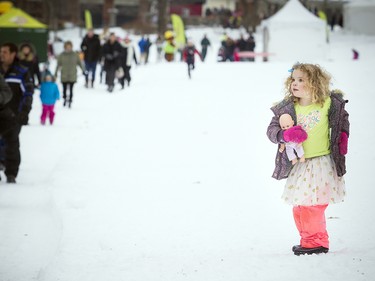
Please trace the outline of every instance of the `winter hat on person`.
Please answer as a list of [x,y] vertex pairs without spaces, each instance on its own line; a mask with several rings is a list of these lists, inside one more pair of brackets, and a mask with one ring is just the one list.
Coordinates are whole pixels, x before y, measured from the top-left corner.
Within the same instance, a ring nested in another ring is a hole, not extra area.
[[47,73],[45,76],[45,81],[49,82],[54,80],[53,76],[51,75],[53,74]]

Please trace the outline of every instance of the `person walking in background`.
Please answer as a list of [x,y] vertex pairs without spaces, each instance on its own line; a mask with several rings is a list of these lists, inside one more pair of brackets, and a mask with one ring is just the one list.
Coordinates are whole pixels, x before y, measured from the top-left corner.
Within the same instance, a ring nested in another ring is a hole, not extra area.
[[326,226],[325,211],[329,203],[338,203],[344,201],[345,191],[345,182],[343,177],[346,172],[345,157],[347,150],[349,131],[348,113],[345,109],[346,101],[340,91],[329,91],[331,76],[318,65],[296,63],[291,70],[291,74],[285,81],[286,96],[282,101],[270,109],[275,113],[267,129],[267,135],[271,142],[279,144],[297,140],[298,134],[289,130],[283,131],[279,123],[279,117],[286,112],[291,115],[295,124],[302,127],[308,134],[307,140],[302,143],[305,157],[305,162],[297,162],[294,166],[289,160],[284,149],[283,153],[277,150],[276,165],[273,175],[275,179],[287,179],[282,197],[286,203],[293,205],[293,214],[296,226],[300,235],[300,243],[291,248],[295,255],[327,253],[329,249],[329,241]]
[[203,60],[203,58],[199,51],[196,49],[193,43],[194,42],[188,41],[187,46],[184,48],[183,53],[183,60],[187,63],[188,69],[188,74],[190,79],[191,77],[191,70],[194,70],[195,68],[195,57],[196,53],[200,58],[202,62]]
[[35,50],[34,49],[30,43],[24,43],[20,45],[20,50],[18,54],[18,59],[19,57],[20,64],[28,68],[35,87],[40,87],[38,86],[42,83],[39,65],[39,60]]
[[235,41],[236,47],[238,50],[238,52],[241,52],[246,51],[246,39],[245,41],[244,36],[241,32],[240,37],[236,42]]
[[[253,35],[251,34],[250,33],[246,41],[245,50],[246,51],[254,52],[256,45],[255,39]],[[249,58],[249,61],[253,62],[255,61],[254,57],[250,57],[252,58]]]
[[8,113],[9,109],[12,111],[10,116],[9,127],[2,137],[5,147],[5,173],[8,183],[16,183],[16,177],[18,176],[19,168],[21,161],[20,142],[19,137],[22,126],[28,124],[28,116],[32,106],[34,87],[33,81],[27,68],[21,65],[17,57],[18,47],[13,43],[5,43],[1,46],[0,53],[0,71],[12,92],[12,98],[6,105]]
[[51,126],[53,124],[55,115],[54,108],[56,101],[60,99],[60,93],[57,84],[53,81],[53,77],[50,73],[45,76],[45,81],[42,82],[40,90],[40,98],[42,103],[42,107],[41,124],[45,126],[46,119],[48,118],[50,122]]
[[93,29],[89,29],[81,44],[81,49],[84,55],[85,69],[85,86],[86,88],[90,87],[93,88],[95,79],[96,71],[97,64],[100,59],[101,51],[101,45],[99,35],[95,34]]
[[201,41],[201,51],[202,59],[204,62],[207,54],[208,47],[212,45],[211,44],[205,33],[204,36],[202,40]]
[[152,45],[152,44],[148,36],[146,36],[145,51],[145,64],[147,64],[149,59],[149,55],[150,49]]
[[136,64],[138,64],[135,52],[134,46],[133,46],[129,37],[125,37],[124,42],[122,46],[121,63],[121,65],[124,71],[124,76],[118,79],[123,89],[125,85],[125,80],[127,83],[129,87],[130,85],[131,78],[130,71],[133,60]]
[[160,62],[162,60],[163,46],[164,41],[161,35],[159,33],[157,37],[157,38],[155,42],[155,43],[157,50],[157,62]]
[[[71,41],[66,41],[64,44],[64,51],[58,56],[57,61],[57,66],[55,72],[55,80],[60,70],[61,72],[61,82],[63,86],[63,100],[64,98],[63,106],[67,105],[70,109],[73,99],[73,87],[77,80],[77,66],[84,72],[84,67],[78,53],[73,51],[73,46]],[[68,89],[69,91],[69,95],[67,95]]]
[[225,48],[224,49],[225,57],[225,61],[229,60],[229,61],[233,62],[234,61],[234,57],[236,46],[235,41],[230,37],[228,37],[224,44]]
[[116,70],[120,67],[121,67],[120,57],[122,52],[122,48],[120,44],[117,40],[115,33],[111,33],[108,41],[104,44],[102,49],[102,53],[104,60],[104,70],[106,74],[106,83],[108,87],[107,90],[109,93],[113,92],[114,87],[114,83]]
[[140,65],[141,63],[145,64],[146,62],[146,58],[147,52],[146,54],[147,48],[147,44],[148,44],[145,36],[142,36],[140,40],[138,41],[138,45],[140,53]]
[[[100,41],[101,46],[102,46],[108,41],[110,34],[108,25],[107,27],[106,25],[103,29],[102,33],[99,35]],[[103,83],[103,77],[105,72],[104,67],[104,60],[102,56],[103,55],[101,51],[100,62],[100,83]]]

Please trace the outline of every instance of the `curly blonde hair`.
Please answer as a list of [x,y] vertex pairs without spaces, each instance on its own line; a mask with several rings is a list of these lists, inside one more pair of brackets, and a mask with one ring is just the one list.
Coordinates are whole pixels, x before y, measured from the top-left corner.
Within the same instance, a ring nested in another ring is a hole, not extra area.
[[302,71],[307,77],[306,86],[308,90],[311,95],[312,101],[314,103],[320,104],[323,106],[325,100],[330,94],[330,87],[329,89],[331,79],[331,75],[323,69],[323,68],[316,64],[298,63],[293,65],[291,70],[291,74],[286,80],[284,84],[285,88],[285,98],[291,99],[297,102],[298,98],[294,97],[290,89],[292,81],[292,75],[293,71],[298,70]]

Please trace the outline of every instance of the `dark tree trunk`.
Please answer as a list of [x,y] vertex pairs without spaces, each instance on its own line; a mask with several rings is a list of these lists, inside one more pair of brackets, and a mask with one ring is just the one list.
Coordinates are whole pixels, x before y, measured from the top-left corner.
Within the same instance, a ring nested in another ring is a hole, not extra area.
[[149,1],[147,0],[139,0],[138,21],[141,26],[145,26],[148,25],[148,21],[147,16],[149,12]]
[[250,26],[252,30],[250,31],[254,32],[257,26],[260,22],[258,10],[259,9],[258,0],[253,0],[251,4],[250,13],[251,16],[250,21]]
[[166,30],[167,24],[167,0],[158,0],[158,32],[159,34],[163,34]]
[[114,9],[114,0],[104,0],[103,7],[103,23],[104,27],[109,27],[110,23],[110,17],[111,17],[110,13],[111,9]]
[[251,23],[251,16],[250,9],[250,5],[247,0],[240,0],[239,3],[239,8],[241,12],[242,10],[242,15],[243,25],[247,32],[250,31],[248,30]]

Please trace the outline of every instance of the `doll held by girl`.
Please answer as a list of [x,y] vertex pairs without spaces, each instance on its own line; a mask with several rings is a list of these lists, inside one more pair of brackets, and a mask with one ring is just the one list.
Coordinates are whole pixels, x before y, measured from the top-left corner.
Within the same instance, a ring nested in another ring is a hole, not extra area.
[[292,161],[292,165],[294,165],[298,162],[297,155],[300,162],[305,162],[304,152],[302,144],[307,138],[307,133],[303,130],[301,126],[294,126],[294,122],[292,118],[289,114],[285,113],[280,116],[279,120],[280,126],[284,130],[284,138],[289,139],[293,138],[296,141],[290,141],[285,143],[281,143],[279,149],[281,153],[286,149],[286,153],[290,161]]

